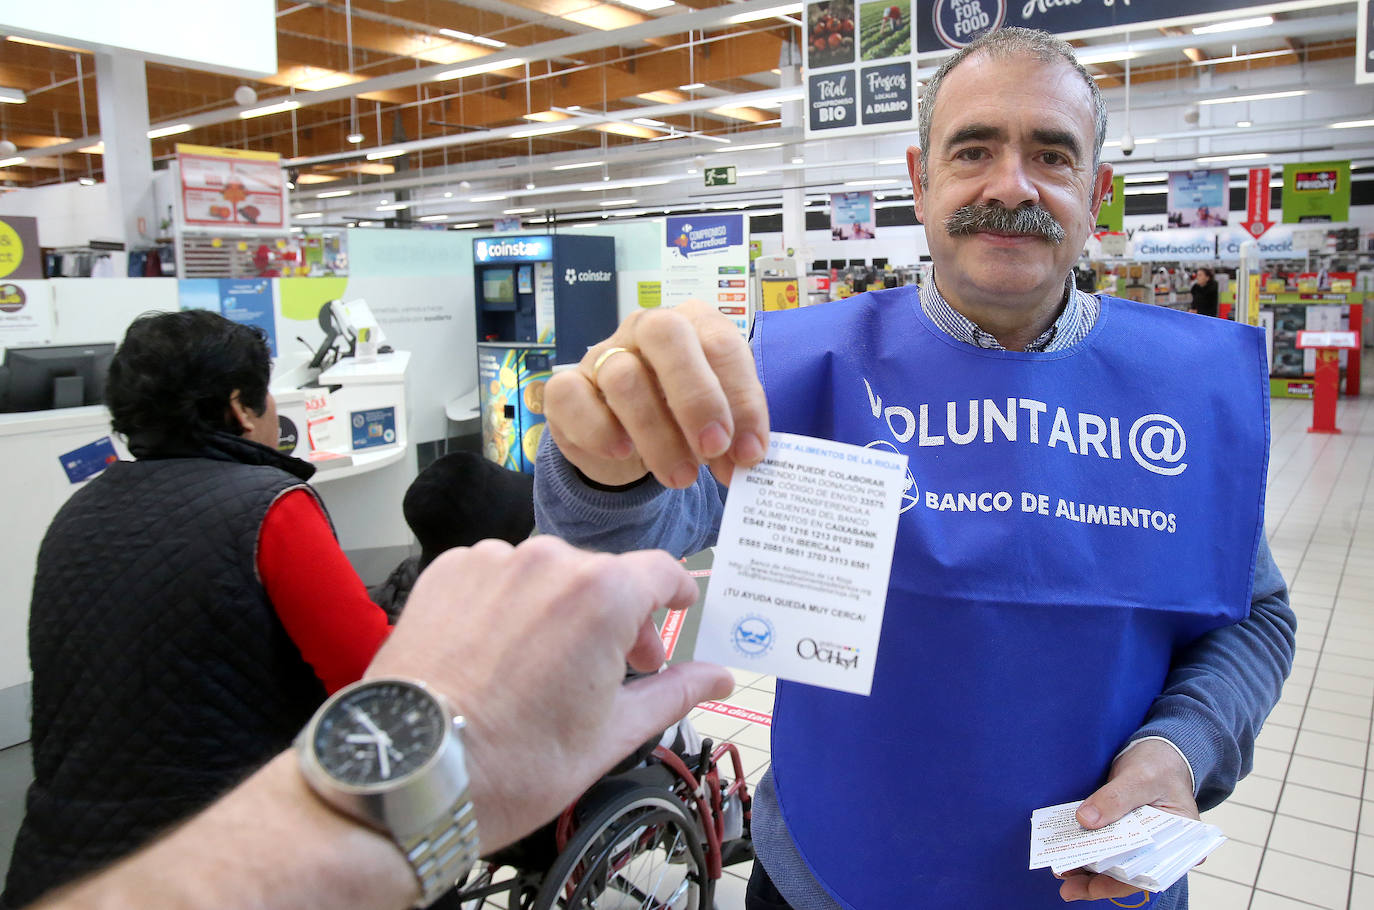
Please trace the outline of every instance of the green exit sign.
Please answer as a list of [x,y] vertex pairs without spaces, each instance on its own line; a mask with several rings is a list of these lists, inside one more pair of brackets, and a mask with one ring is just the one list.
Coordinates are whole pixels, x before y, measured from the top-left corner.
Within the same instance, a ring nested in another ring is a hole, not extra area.
[[736,166],[726,166],[724,167],[708,167],[704,169],[704,184],[707,187],[736,185]]

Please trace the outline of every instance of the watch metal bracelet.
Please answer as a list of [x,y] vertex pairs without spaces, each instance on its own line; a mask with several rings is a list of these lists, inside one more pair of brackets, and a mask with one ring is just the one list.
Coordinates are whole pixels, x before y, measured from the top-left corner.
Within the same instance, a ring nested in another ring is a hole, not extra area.
[[471,800],[466,789],[453,813],[442,818],[429,830],[399,843],[419,881],[422,899],[415,906],[426,908],[457,883],[476,863],[480,852],[477,824]]

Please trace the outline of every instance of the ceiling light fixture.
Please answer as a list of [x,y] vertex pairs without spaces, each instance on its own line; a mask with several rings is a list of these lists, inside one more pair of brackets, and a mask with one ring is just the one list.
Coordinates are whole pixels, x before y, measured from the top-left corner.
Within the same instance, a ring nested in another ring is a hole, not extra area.
[[21,104],[26,103],[27,98],[25,92],[21,89],[10,87],[0,87],[0,102],[4,103]]
[[725,24],[737,24],[784,15],[793,15],[801,12],[803,4],[799,2],[792,2],[751,12],[741,13],[723,20]]
[[1106,50],[1093,52],[1084,48],[1085,52],[1075,54],[1077,61],[1082,65],[1098,65],[1136,59],[1142,55],[1140,51]]
[[598,159],[598,161],[581,162],[558,165],[550,168],[555,171],[561,171],[581,169],[601,166],[605,162]]
[[146,135],[148,139],[156,139],[188,132],[193,128],[188,122],[171,126],[152,129],[148,130]]
[[417,220],[421,222],[440,222],[448,220],[450,216],[445,214],[437,214],[433,215],[420,216]]
[[83,186],[93,186],[97,184],[96,179],[92,177],[78,177],[78,183]]
[[1237,128],[1249,128],[1253,126],[1253,121],[1249,120],[1237,120],[1235,124]]
[[494,48],[505,48],[507,44],[498,40],[472,34],[457,30],[445,28],[441,28],[437,31],[442,35],[456,39]]
[[1356,120],[1336,122],[1329,125],[1329,128],[1342,129],[1370,127],[1374,127],[1374,119],[1367,119],[1365,120]]
[[600,207],[608,207],[637,204],[637,199],[629,199],[605,200],[598,203]]
[[297,101],[284,101],[262,107],[242,111],[237,115],[242,119],[248,119],[291,111],[301,107],[301,103]]
[[300,213],[296,213],[293,217],[299,220],[320,218],[324,217],[322,212],[302,212]]
[[664,121],[657,120],[650,118],[641,117],[637,118],[633,118],[632,122],[643,125],[654,127],[659,127],[667,125]]
[[1208,66],[1288,55],[1296,55],[1296,51],[1289,49],[1259,52],[1201,60],[1191,62],[1194,67]]
[[510,197],[505,194],[492,194],[494,195],[476,196],[470,197],[470,202],[477,203],[504,201]]
[[[1133,138],[1134,146],[1157,144],[1160,140],[1157,138]],[[1121,140],[1104,141],[1103,148],[1114,148],[1122,146]]]
[[399,211],[409,208],[410,203],[406,202],[395,202],[377,206],[376,211]]
[[1195,160],[1200,163],[1215,163],[1235,161],[1256,160],[1269,157],[1269,153],[1245,153],[1241,154],[1230,154],[1199,156]]
[[863,180],[857,180],[845,181],[842,185],[854,187],[876,186],[900,183],[900,181],[895,179],[865,179]]
[[460,67],[439,73],[432,81],[445,81],[524,65],[528,61],[523,58],[515,57]]
[[705,87],[705,83],[697,82],[690,83],[684,84],[677,87],[682,91],[694,91]]
[[1192,29],[1193,35],[1202,35],[1266,27],[1274,23],[1274,16],[1264,16],[1220,22],[1198,27]]
[[364,135],[359,132],[351,132],[346,137],[346,141],[353,144],[359,144],[363,142],[365,138]]
[[762,143],[746,145],[734,146],[730,149],[713,150],[716,154],[765,149],[780,147],[782,142],[772,142],[770,143]]
[[503,210],[503,215],[511,215],[530,214],[539,210],[534,207],[517,207]]
[[27,159],[22,156],[17,156],[4,159],[0,159],[0,168],[13,166],[25,163]]
[[1229,97],[1203,99],[1195,102],[1200,105],[1208,105],[1245,102],[1277,99],[1302,96],[1308,94],[1308,90],[1291,90],[1284,91]]
[[394,149],[389,149],[368,153],[366,156],[367,160],[379,160],[401,156],[406,154],[410,151],[405,148],[398,148]]
[[510,138],[529,138],[568,132],[583,128],[583,124],[559,124],[515,131],[509,134]]
[[316,199],[337,198],[348,196],[352,194],[353,190],[336,190],[334,191],[324,192],[317,194]]
[[469,222],[465,223],[462,223],[450,225],[450,229],[470,229],[479,227],[479,223],[475,222]]

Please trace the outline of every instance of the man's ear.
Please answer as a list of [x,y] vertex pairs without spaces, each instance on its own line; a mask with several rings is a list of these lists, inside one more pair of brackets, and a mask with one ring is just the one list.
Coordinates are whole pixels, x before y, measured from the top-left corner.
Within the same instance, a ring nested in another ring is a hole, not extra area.
[[247,435],[252,432],[255,420],[262,416],[255,414],[243,403],[240,390],[236,389],[231,392],[229,403],[229,409],[234,422],[238,424],[240,431],[240,435]]
[[1111,164],[1103,163],[1098,166],[1093,188],[1093,193],[1091,201],[1091,212],[1095,223],[1101,207],[1107,193],[1111,189],[1114,172]]
[[917,219],[924,225],[924,189],[921,178],[921,163],[920,158],[921,152],[919,148],[912,146],[906,150],[907,166],[913,192],[913,205]]

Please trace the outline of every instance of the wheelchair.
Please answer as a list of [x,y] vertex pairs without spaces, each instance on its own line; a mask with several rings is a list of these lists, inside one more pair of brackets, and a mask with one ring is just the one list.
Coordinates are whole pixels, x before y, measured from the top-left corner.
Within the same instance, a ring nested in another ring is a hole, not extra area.
[[[754,859],[749,827],[751,801],[738,749],[732,742],[715,745],[707,738],[697,755],[684,755],[658,744],[639,766],[603,777],[548,825],[513,845],[483,859],[443,906],[475,910],[487,906],[487,899],[504,894],[507,910],[614,910],[628,907],[649,910],[710,910],[723,867]],[[729,777],[721,776],[721,762],[729,758]],[[514,874],[500,875],[508,867]]]

